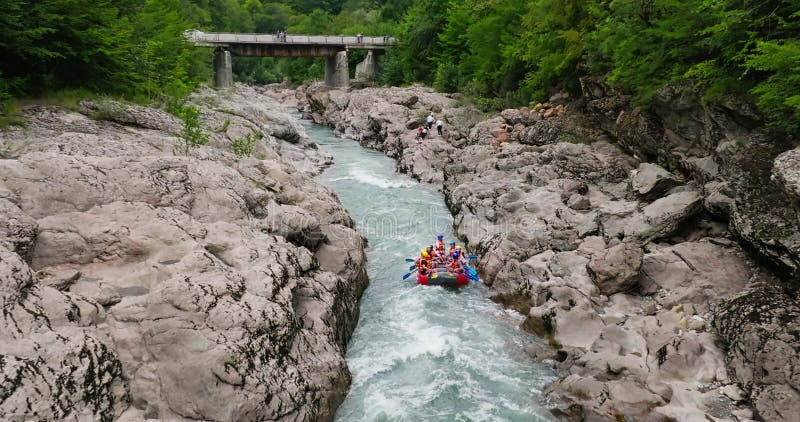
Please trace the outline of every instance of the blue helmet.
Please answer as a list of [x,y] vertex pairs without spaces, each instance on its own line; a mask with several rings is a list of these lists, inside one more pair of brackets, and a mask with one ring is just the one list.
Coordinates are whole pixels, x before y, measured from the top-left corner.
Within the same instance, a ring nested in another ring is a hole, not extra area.
[[443,240],[443,235],[439,234],[438,236],[437,234],[437,239],[441,240],[442,238]]
[[451,246],[455,246],[456,244],[455,240],[454,242],[453,240],[450,244]]

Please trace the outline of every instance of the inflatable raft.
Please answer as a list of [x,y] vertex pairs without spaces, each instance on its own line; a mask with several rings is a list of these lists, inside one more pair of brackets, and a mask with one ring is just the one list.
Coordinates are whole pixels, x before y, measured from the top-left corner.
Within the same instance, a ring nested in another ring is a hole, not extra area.
[[453,272],[445,267],[431,269],[427,275],[417,274],[417,280],[418,284],[431,286],[452,287],[452,288],[464,286],[470,283],[467,275]]

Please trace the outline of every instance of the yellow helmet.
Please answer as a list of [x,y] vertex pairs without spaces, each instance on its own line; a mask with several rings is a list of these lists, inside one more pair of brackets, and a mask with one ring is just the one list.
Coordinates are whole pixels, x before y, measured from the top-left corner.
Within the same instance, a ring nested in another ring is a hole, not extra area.
[[457,251],[458,250],[462,249],[461,245],[457,245],[459,246],[456,246]]
[[421,256],[426,258],[430,256],[429,255],[426,250],[421,250]]

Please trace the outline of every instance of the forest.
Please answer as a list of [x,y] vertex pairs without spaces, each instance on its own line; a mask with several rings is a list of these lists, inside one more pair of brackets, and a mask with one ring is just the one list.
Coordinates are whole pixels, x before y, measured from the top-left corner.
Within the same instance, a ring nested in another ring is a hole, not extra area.
[[[579,94],[579,77],[601,76],[618,89],[631,93],[638,105],[647,106],[654,92],[667,83],[688,79],[697,84],[709,98],[739,93],[750,97],[762,109],[773,129],[792,134],[800,133],[800,2],[793,0],[296,0],[277,2],[252,0],[4,0],[0,6],[0,101],[5,115],[16,99],[37,98],[74,93],[115,96],[141,103],[154,103],[169,97],[180,98],[211,78],[211,50],[193,47],[181,38],[185,30],[273,33],[283,30],[290,34],[393,35],[399,42],[383,59],[382,84],[401,86],[419,81],[444,92],[461,92],[487,110],[538,103],[559,90]],[[234,58],[235,80],[248,83],[301,82],[322,78],[323,62],[317,59]],[[349,54],[353,65],[362,58],[357,54]]]

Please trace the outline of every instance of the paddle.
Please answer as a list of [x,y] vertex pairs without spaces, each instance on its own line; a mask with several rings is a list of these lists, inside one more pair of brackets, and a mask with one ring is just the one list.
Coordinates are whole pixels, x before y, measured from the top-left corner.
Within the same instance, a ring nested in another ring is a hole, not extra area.
[[414,262],[417,260],[410,258],[405,258],[405,261],[408,262]]
[[409,277],[415,272],[416,272],[416,268],[410,272],[406,274],[402,277],[402,280],[406,280]]
[[472,280],[476,282],[479,282],[480,280],[475,269],[469,266],[465,266],[465,270],[467,271],[467,277]]

